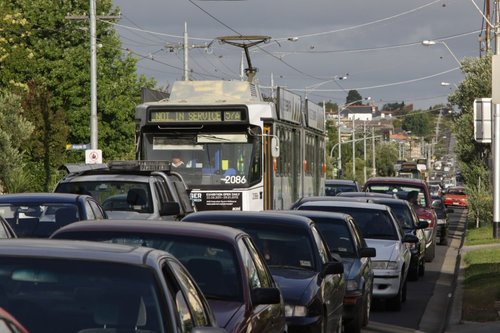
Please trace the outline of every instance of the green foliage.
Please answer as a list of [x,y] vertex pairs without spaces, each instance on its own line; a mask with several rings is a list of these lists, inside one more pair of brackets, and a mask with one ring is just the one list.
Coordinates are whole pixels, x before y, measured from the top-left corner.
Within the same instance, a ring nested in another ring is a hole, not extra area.
[[[36,127],[29,145],[25,147],[29,154],[25,164],[30,166],[43,160],[42,173],[37,174],[36,186],[45,189],[52,183],[58,167],[65,162],[83,162],[83,154],[67,154],[64,149],[65,144],[84,144],[90,142],[90,41],[88,20],[68,20],[67,15],[84,15],[88,12],[89,0],[60,1],[56,0],[38,1],[18,0],[0,2],[0,89],[26,94],[26,112],[26,116]],[[97,21],[97,42],[103,46],[97,49],[98,148],[103,150],[104,159],[134,158],[134,108],[140,101],[140,87],[154,88],[155,82],[135,75],[135,65],[137,60],[122,51],[119,38],[112,24]],[[102,0],[97,2],[96,12],[102,15],[116,16],[119,10],[113,7],[112,0]],[[37,105],[37,101],[43,101],[42,105]],[[33,87],[27,86],[32,81]]]
[[24,153],[23,149],[27,144],[35,127],[23,117],[23,111],[20,97],[12,94],[0,91],[0,184],[4,188],[0,192],[9,191],[12,187],[12,183],[20,180],[30,170],[23,169],[24,165],[23,161]]
[[404,118],[402,124],[402,129],[406,131],[411,131],[412,136],[424,137],[428,136],[432,133],[433,129],[433,122],[430,114],[426,112],[416,112],[408,114]]
[[398,159],[398,148],[396,144],[388,142],[385,142],[377,146],[376,151],[376,160],[377,176],[393,176],[395,172],[394,166]]
[[357,90],[349,90],[348,94],[346,98],[346,105],[350,103],[353,103],[353,105],[362,104],[362,97]]
[[405,105],[404,101],[400,103],[394,102],[396,103],[388,103],[383,105],[382,110],[393,111],[401,111],[404,109]]
[[473,117],[473,103],[475,98],[491,96],[491,54],[482,58],[466,59],[462,62],[462,70],[465,75],[465,79],[460,84],[455,92],[449,97],[449,101],[460,109],[461,112],[455,118],[452,129],[456,139],[456,144],[455,151],[457,158],[460,162],[460,170],[467,186],[467,192],[469,196],[469,220],[474,222],[478,226],[488,225],[492,218],[493,205],[492,198],[487,160],[490,153],[490,145],[478,143],[474,140]]

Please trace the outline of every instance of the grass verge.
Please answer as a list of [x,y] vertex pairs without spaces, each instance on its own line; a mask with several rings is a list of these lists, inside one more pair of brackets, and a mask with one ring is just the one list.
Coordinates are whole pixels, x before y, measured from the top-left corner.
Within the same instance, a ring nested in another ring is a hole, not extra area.
[[[500,299],[500,248],[482,248],[484,249],[470,250],[465,254],[464,259],[466,264],[464,280],[463,296],[462,319],[468,321],[476,321],[480,322],[500,320],[498,310],[495,305]],[[476,229],[468,229],[465,241],[466,246],[496,243],[500,243],[499,239],[493,239],[492,230],[492,226],[486,226]]]

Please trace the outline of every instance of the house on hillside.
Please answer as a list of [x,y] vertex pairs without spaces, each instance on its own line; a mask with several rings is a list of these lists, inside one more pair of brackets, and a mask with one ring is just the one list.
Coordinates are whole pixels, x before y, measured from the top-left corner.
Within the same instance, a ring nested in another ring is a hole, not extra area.
[[341,117],[346,117],[350,120],[354,119],[355,120],[360,120],[371,121],[377,114],[378,108],[373,105],[353,105],[341,111]]

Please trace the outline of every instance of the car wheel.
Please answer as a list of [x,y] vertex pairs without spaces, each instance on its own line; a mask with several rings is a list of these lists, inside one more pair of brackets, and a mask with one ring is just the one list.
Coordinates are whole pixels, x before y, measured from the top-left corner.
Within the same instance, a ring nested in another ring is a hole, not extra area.
[[431,245],[426,249],[425,254],[425,260],[428,262],[432,262],[435,256],[436,239],[434,237],[434,239]]
[[350,321],[345,324],[345,332],[348,333],[359,333],[361,332],[364,314],[364,301],[360,300],[356,307],[355,316]]
[[408,274],[408,280],[412,281],[416,281],[420,275],[420,263],[418,262],[411,266],[410,267]]
[[423,258],[420,263],[419,274],[420,276],[424,276],[425,272],[425,261]]
[[403,284],[402,297],[402,302],[405,302],[407,297],[407,281],[405,280]]
[[387,304],[388,309],[392,311],[400,311],[401,309],[401,305],[403,301],[403,282],[401,282],[399,290],[397,295],[393,297],[388,299],[386,304]]
[[372,298],[372,291],[371,291],[366,295],[365,306],[364,304],[362,323],[362,327],[366,327],[368,324],[371,310]]

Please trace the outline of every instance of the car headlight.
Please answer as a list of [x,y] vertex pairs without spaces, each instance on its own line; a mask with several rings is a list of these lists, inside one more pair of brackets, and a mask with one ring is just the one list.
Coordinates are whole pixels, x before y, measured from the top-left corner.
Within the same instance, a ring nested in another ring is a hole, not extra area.
[[286,304],[285,307],[285,317],[303,317],[307,316],[307,307],[303,306],[295,305],[290,305]]
[[412,250],[416,248],[416,243],[404,243],[407,249]]
[[354,280],[347,280],[346,283],[346,290],[349,291],[353,291],[358,290],[358,281]]
[[372,268],[375,269],[396,270],[398,269],[398,263],[394,261],[373,261],[372,264]]

